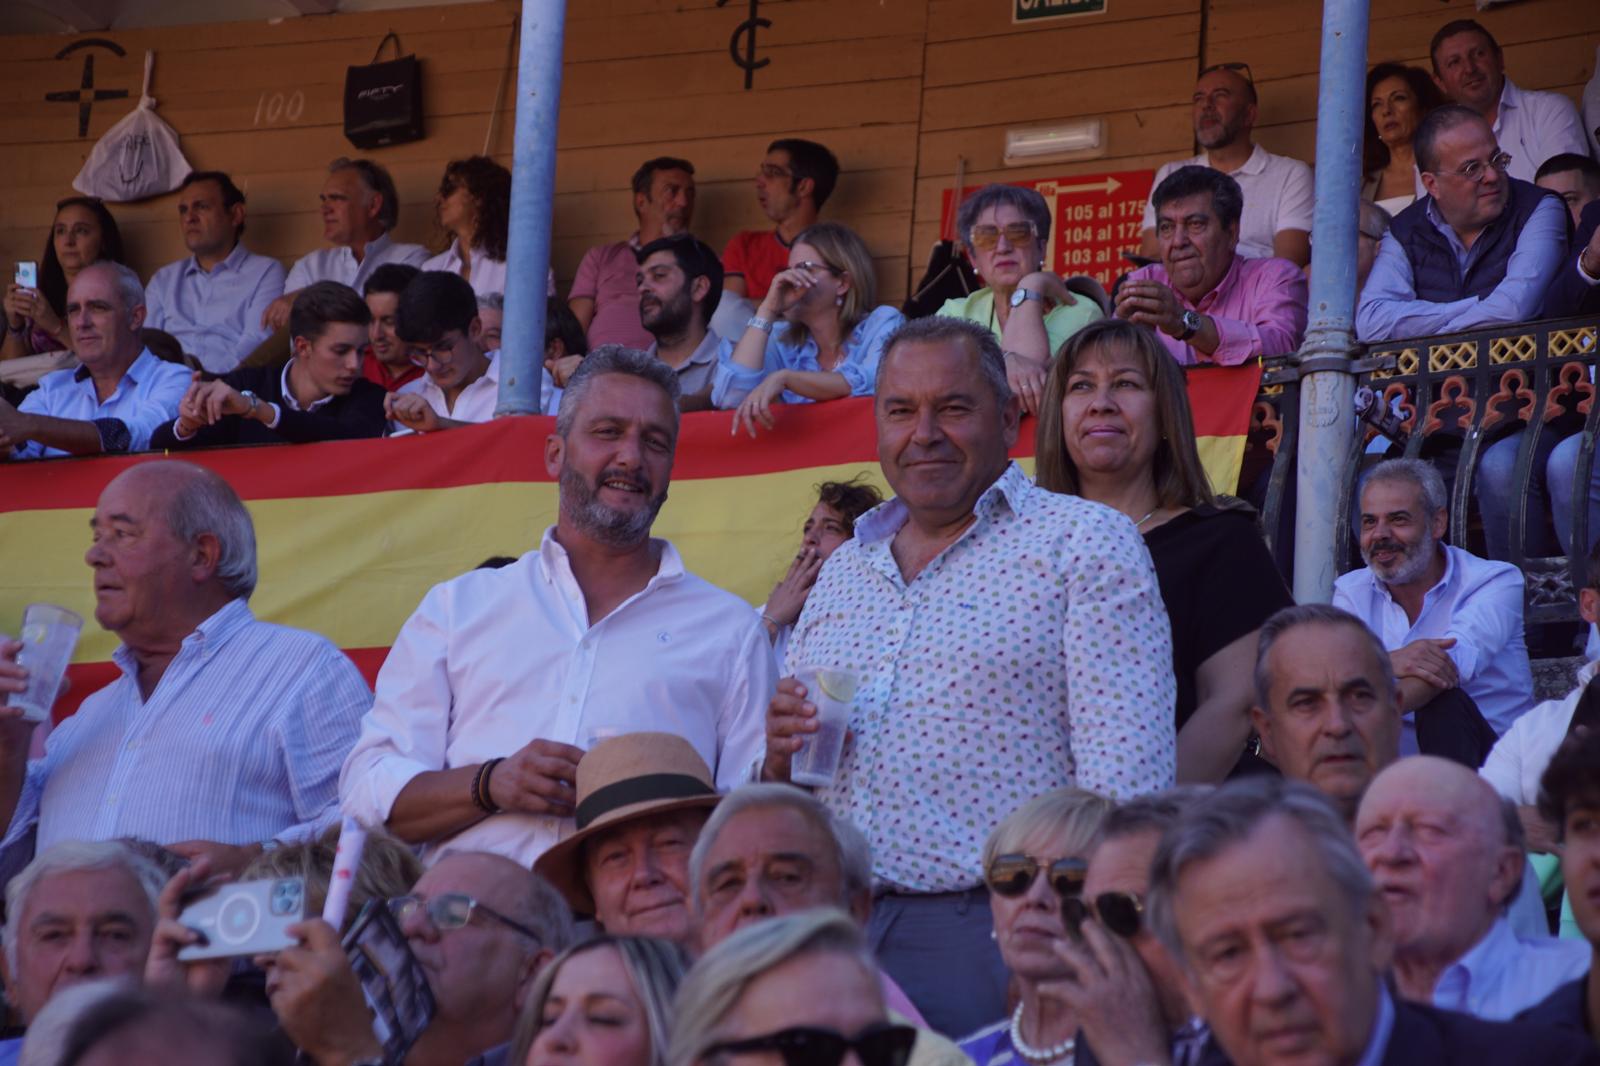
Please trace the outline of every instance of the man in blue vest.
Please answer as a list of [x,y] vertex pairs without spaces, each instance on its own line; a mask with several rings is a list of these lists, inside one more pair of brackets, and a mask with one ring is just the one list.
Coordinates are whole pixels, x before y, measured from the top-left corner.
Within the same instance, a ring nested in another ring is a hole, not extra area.
[[1414,150],[1427,194],[1399,214],[1383,240],[1360,300],[1357,316],[1358,338],[1368,342],[1469,330],[1536,317],[1547,288],[1566,255],[1571,220],[1559,196],[1508,175],[1509,155],[1500,149],[1488,124],[1475,110],[1449,104],[1427,115],[1415,135]]

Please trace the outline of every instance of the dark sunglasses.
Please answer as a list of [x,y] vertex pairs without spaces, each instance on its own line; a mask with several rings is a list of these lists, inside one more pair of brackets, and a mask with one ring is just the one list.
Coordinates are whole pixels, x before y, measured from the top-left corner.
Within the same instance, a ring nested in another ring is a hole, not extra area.
[[1064,900],[1064,916],[1070,927],[1077,928],[1088,917],[1095,916],[1105,928],[1121,938],[1130,939],[1137,935],[1141,927],[1143,906],[1142,902],[1136,895],[1126,892],[1115,891],[1103,893],[1089,900],[1076,897]]
[[863,1066],[906,1066],[918,1032],[909,1026],[885,1025],[868,1028],[852,1040],[833,1030],[810,1027],[793,1027],[762,1036],[716,1044],[706,1050],[703,1057],[708,1059],[719,1055],[775,1051],[780,1055],[785,1066],[839,1066],[847,1052],[854,1051]]
[[997,247],[1002,231],[1011,246],[1025,246],[1033,242],[1037,236],[1036,225],[1030,221],[1008,223],[1003,227],[991,224],[974,225],[969,232],[969,241],[973,248],[986,251]]
[[[1030,889],[1041,870],[1040,863],[1031,856],[1020,854],[1007,854],[994,858],[986,872],[985,881],[992,892],[1006,898],[1020,897]],[[1045,873],[1050,885],[1063,900],[1080,895],[1086,875],[1087,862],[1080,858],[1062,858],[1051,863]]]
[[1218,70],[1224,70],[1238,73],[1253,86],[1253,75],[1248,64],[1243,62],[1225,62],[1211,65],[1203,69],[1200,73],[1200,77]]

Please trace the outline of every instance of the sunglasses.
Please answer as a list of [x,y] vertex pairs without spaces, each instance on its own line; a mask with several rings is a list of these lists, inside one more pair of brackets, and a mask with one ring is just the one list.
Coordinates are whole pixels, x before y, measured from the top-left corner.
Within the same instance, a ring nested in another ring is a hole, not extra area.
[[1214,71],[1223,70],[1238,73],[1253,86],[1253,76],[1250,66],[1243,62],[1225,62],[1211,65],[1205,68],[1200,72],[1200,78]]
[[1080,926],[1085,919],[1094,916],[1107,929],[1119,937],[1130,939],[1137,935],[1141,927],[1143,906],[1142,902],[1134,893],[1115,891],[1100,894],[1090,901],[1077,897],[1065,899],[1063,904],[1065,921],[1073,928]]
[[868,1028],[852,1040],[832,1030],[812,1027],[793,1027],[762,1036],[717,1044],[706,1050],[703,1057],[707,1059],[720,1055],[760,1052],[778,1052],[785,1066],[839,1066],[847,1052],[854,1051],[863,1066],[906,1066],[917,1036],[915,1028],[901,1025],[882,1025]]
[[457,930],[469,924],[475,914],[480,914],[516,931],[537,943],[541,942],[541,936],[530,928],[506,916],[465,894],[459,893],[446,893],[424,900],[415,896],[405,896],[388,899],[388,906],[396,921],[403,922],[421,908],[425,911],[430,921],[441,931]]
[[991,224],[974,225],[969,232],[969,242],[976,249],[987,251],[997,247],[1002,231],[1008,242],[1014,246],[1024,246],[1033,242],[1037,236],[1037,229],[1034,223],[1030,221],[1008,223],[1003,227]]
[[[1027,893],[1042,870],[1040,863],[1031,856],[1020,854],[1007,854],[996,857],[991,863],[986,873],[986,883],[992,892],[1006,898],[1017,898]],[[1049,884],[1063,900],[1079,896],[1086,876],[1087,862],[1080,858],[1063,858],[1052,862],[1045,871]]]

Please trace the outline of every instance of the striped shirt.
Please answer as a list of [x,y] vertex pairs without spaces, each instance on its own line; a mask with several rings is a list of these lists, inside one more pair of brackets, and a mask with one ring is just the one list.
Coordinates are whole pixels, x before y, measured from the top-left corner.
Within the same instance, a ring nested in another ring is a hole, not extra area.
[[112,655],[123,676],[93,694],[48,737],[43,757],[30,762],[16,812],[0,848],[0,867],[26,860],[31,832],[37,826],[37,851],[67,839],[104,839],[129,836],[167,843],[199,839],[231,844],[310,838],[337,819],[337,776],[373,697],[356,668],[336,647],[320,635],[256,621],[244,599],[235,599],[188,635],[147,701],[140,696],[135,658],[125,645]]

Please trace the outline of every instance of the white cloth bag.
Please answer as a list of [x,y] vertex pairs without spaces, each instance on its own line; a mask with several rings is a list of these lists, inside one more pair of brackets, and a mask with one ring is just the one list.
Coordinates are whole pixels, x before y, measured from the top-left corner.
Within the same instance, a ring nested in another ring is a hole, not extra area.
[[126,202],[144,199],[174,190],[192,170],[179,148],[177,133],[153,112],[157,102],[149,95],[155,53],[147,50],[141,98],[135,110],[115,124],[95,145],[72,185],[79,192],[111,202]]

